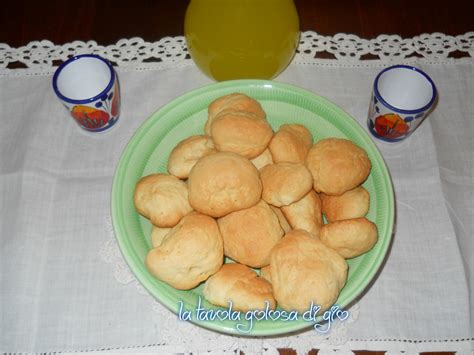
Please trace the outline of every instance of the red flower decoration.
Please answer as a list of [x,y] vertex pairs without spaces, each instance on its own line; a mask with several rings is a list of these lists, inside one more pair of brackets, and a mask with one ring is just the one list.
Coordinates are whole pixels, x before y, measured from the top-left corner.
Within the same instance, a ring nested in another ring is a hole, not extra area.
[[393,113],[383,115],[379,116],[375,119],[375,130],[378,135],[382,137],[391,139],[400,137],[408,133],[409,127],[405,121],[398,115]]
[[84,127],[90,129],[94,129],[102,127],[108,123],[109,117],[108,113],[104,111],[100,110],[87,106],[79,105],[75,105],[72,110],[71,113],[78,123]]

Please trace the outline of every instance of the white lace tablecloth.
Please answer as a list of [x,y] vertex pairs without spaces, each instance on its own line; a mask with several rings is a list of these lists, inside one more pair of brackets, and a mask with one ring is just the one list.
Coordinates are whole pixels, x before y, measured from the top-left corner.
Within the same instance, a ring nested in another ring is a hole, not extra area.
[[[233,351],[277,353],[277,348],[292,348],[302,352],[316,347],[321,353],[344,352],[362,349],[387,351],[391,353],[445,350],[472,353],[474,337],[473,295],[474,251],[473,243],[474,187],[474,32],[455,37],[434,34],[405,39],[395,36],[383,36],[370,40],[342,34],[330,38],[305,31],[295,61],[275,80],[296,85],[328,98],[352,115],[364,128],[373,79],[382,67],[395,63],[409,63],[420,67],[432,77],[439,90],[439,102],[434,112],[407,141],[392,145],[376,141],[390,169],[396,196],[396,230],[389,256],[378,277],[359,301],[350,308],[351,319],[333,325],[329,334],[321,335],[311,329],[300,334],[269,338],[245,338],[219,334],[182,321],[154,300],[135,280],[121,256],[114,238],[110,218],[110,192],[114,172],[124,146],[136,130],[152,113],[171,100],[191,90],[213,82],[200,72],[189,58],[183,37],[167,38],[153,44],[136,38],[105,47],[93,42],[74,42],[60,47],[48,41],[35,42],[18,49],[0,43],[0,352],[66,352],[115,351],[180,352]],[[51,88],[53,62],[84,51],[97,53],[115,61],[122,86],[122,113],[118,125],[109,132],[95,136],[82,133],[57,100]],[[6,67],[12,62],[21,62],[29,68],[11,70]],[[332,53],[335,59],[316,59],[321,52]],[[461,59],[449,58],[455,50],[468,56]],[[378,58],[366,61],[367,54]]]

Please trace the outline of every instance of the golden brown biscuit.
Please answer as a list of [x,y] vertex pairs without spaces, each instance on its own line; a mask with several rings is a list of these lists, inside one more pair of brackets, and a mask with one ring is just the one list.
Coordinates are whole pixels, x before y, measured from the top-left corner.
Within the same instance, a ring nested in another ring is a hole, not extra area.
[[223,264],[221,269],[207,280],[204,286],[203,293],[205,298],[211,303],[218,306],[228,307],[231,300],[232,308],[238,311],[245,312],[251,310],[262,309],[266,308],[267,301],[270,309],[275,309],[275,300],[272,294],[272,288],[270,283],[264,279],[259,277],[255,271],[244,265],[233,263]]
[[150,219],[153,224],[159,227],[173,227],[180,221],[182,217],[193,210],[188,201],[188,189],[185,183],[174,176],[165,174],[152,174],[142,178],[137,182],[134,193],[134,203],[137,211],[145,217]]
[[328,138],[321,140],[312,146],[307,155],[306,160],[306,165],[311,172],[314,180],[314,189],[318,192],[322,192],[329,195],[340,195],[358,186],[368,177],[371,167],[371,163],[365,151],[349,140],[337,138]]
[[145,262],[148,269],[155,277],[167,283],[176,289],[185,290],[191,289],[219,270],[223,263],[223,245],[221,236],[216,222],[213,218],[196,212],[192,212],[184,217],[177,226],[172,229],[166,237],[160,246],[153,249],[148,252]]
[[260,170],[262,168],[267,165],[273,164],[272,156],[268,148],[267,147],[260,155],[255,158],[251,159],[251,161],[255,166],[256,168]]
[[249,159],[253,159],[262,153],[267,147],[273,135],[272,129],[269,123],[264,119],[257,117],[251,113],[242,111],[236,111],[228,112],[226,111],[217,116],[213,121],[211,125],[211,134],[215,147],[217,151],[232,152],[239,154]]
[[156,226],[152,226],[151,238],[152,244],[154,248],[160,246],[167,235],[171,230],[171,228],[161,228]]
[[266,266],[261,268],[260,271],[260,277],[264,278],[266,280],[271,284],[272,283],[271,278],[271,269],[270,265],[268,265]]
[[283,124],[280,128],[274,135],[269,144],[269,149],[271,152],[274,163],[285,162],[304,163],[307,154],[313,143],[313,138],[310,132],[305,126],[298,124]]
[[260,180],[258,171],[252,163],[247,159],[237,154],[228,152],[219,152],[199,159],[192,169],[188,178],[189,201],[190,205],[198,211],[213,217],[221,217],[231,212],[251,207],[258,203],[261,197],[262,185]]
[[339,196],[334,196],[323,194],[321,194],[322,210],[328,222],[332,222],[340,220],[356,218],[365,216],[369,210],[370,198],[368,191],[360,186],[350,190]]
[[259,102],[243,94],[239,93],[233,93],[228,95],[220,97],[212,102],[208,107],[208,119],[205,125],[205,131],[207,135],[211,135],[211,125],[213,121],[217,116],[225,111],[227,112],[238,111],[248,112],[251,113],[257,117],[262,119],[266,119],[266,115],[261,106]]
[[284,233],[280,225],[278,218],[266,202],[262,200],[257,204],[249,208],[230,213],[223,217],[218,219],[218,224],[224,243],[224,254],[237,262],[253,267],[257,268],[268,265],[271,248],[280,240]]
[[314,305],[319,305],[322,312],[334,304],[347,279],[347,271],[348,267],[343,257],[330,248],[326,247],[321,241],[312,238],[309,233],[303,230],[292,230],[273,248],[271,254],[270,265],[272,284],[274,296],[279,306],[285,310],[304,312],[309,309],[312,301]]
[[267,202],[277,207],[288,205],[299,200],[311,190],[312,186],[312,177],[310,172],[303,164],[297,163],[278,163],[276,164],[268,165],[260,170],[260,175],[263,187],[262,198]]
[[284,215],[293,229],[302,229],[308,231],[314,238],[318,238],[321,227],[323,223],[322,218],[321,205],[321,201],[317,193],[311,189],[309,193],[305,195],[302,199],[287,206],[282,206],[281,209]]
[[285,234],[289,232],[292,228],[288,222],[286,218],[281,210],[281,208],[276,207],[272,205],[269,205],[278,218],[280,225],[285,233]]
[[173,175],[181,179],[186,179],[188,176],[191,169],[200,158],[216,152],[212,140],[209,136],[199,135],[195,135],[187,138],[180,142],[171,152],[168,161],[168,172]]
[[376,243],[378,239],[378,234],[376,225],[364,217],[359,218],[337,221],[325,225],[321,228],[320,235],[320,239],[324,244],[338,252],[343,257],[347,259],[355,257],[365,253],[371,249]]

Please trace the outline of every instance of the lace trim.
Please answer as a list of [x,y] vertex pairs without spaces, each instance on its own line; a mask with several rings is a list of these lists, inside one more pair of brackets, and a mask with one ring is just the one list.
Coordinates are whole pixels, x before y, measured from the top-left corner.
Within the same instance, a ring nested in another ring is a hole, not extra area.
[[361,60],[363,56],[370,55],[383,61],[391,61],[404,59],[412,57],[419,57],[431,60],[441,60],[449,58],[455,51],[466,52],[472,57],[474,57],[474,32],[469,32],[465,34],[454,37],[440,33],[424,34],[408,39],[404,39],[397,35],[381,35],[374,39],[369,40],[360,38],[357,36],[349,34],[337,34],[334,36],[321,36],[314,32],[304,32],[298,50],[298,57],[302,59],[311,59],[316,57],[319,52],[326,52],[332,54],[336,59],[350,62]]
[[[313,61],[323,53],[332,55],[339,61],[351,63],[375,58],[383,62],[389,62],[412,58],[422,58],[433,61],[445,60],[452,57],[455,52],[467,56],[474,57],[474,32],[456,36],[450,36],[442,33],[424,34],[408,39],[404,39],[397,35],[381,35],[373,39],[364,39],[352,34],[337,34],[333,36],[323,36],[311,31],[301,32],[300,42],[294,61],[307,63]],[[55,45],[50,40],[34,41],[25,46],[17,48],[11,48],[8,44],[0,43],[0,69],[8,69],[15,63],[19,63],[29,68],[43,69],[52,67],[72,56],[85,53],[93,53],[98,54],[123,67],[144,63],[158,63],[162,66],[181,66],[191,64],[184,36],[166,37],[156,42],[147,42],[140,38],[122,39],[115,44],[107,46],[103,46],[94,41],[76,41],[62,45]]]

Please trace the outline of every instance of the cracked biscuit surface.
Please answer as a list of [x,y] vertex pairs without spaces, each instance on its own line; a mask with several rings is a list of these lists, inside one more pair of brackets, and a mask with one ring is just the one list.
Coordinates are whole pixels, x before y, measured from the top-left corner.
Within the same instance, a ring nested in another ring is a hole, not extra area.
[[339,196],[334,196],[323,194],[321,194],[322,210],[328,222],[333,222],[335,221],[362,217],[366,215],[370,206],[370,197],[368,191],[361,186],[359,186],[354,189],[350,190]]
[[278,164],[267,165],[260,170],[260,175],[263,187],[262,198],[268,203],[277,207],[288,205],[301,199],[312,189],[312,177],[310,172],[302,163],[276,163]]
[[259,170],[264,167],[264,166],[273,164],[272,156],[270,151],[267,147],[260,155],[250,160],[255,166],[258,170]]
[[232,308],[238,311],[245,312],[250,310],[263,309],[267,308],[265,302],[268,302],[269,309],[274,309],[276,305],[275,300],[272,294],[272,285],[266,280],[258,276],[256,272],[250,268],[244,265],[236,263],[224,264],[220,270],[206,281],[203,292],[205,297],[210,303],[223,307],[228,307],[231,300]]
[[241,93],[233,93],[214,100],[208,107],[208,118],[205,125],[205,133],[212,137],[215,146],[218,151],[237,153],[249,159],[257,158],[267,147],[273,135],[273,131],[266,119],[266,115],[259,102]]
[[327,138],[319,141],[312,146],[307,154],[305,164],[311,172],[314,180],[313,185],[316,192],[322,192],[328,195],[340,195],[362,184],[369,175],[371,168],[371,163],[365,151],[361,148],[349,140],[337,138]]
[[323,224],[321,209],[321,201],[318,194],[313,189],[301,199],[287,206],[282,206],[281,209],[287,220],[293,229],[302,229],[307,231],[315,238],[319,237],[320,230]]
[[212,123],[211,128],[211,135],[217,151],[233,152],[241,155],[249,159],[252,159],[260,155],[267,147],[273,135],[273,131],[267,120],[258,117],[251,113],[242,111],[225,111],[216,117]]
[[242,111],[252,113],[256,118],[266,119],[266,115],[258,101],[244,94],[240,93],[233,93],[218,98],[209,104],[208,109],[208,120],[207,120],[204,128],[207,135],[211,135],[211,127],[212,123],[217,116],[224,112]]
[[240,263],[257,268],[268,265],[272,247],[280,240],[284,233],[277,216],[265,201],[261,200],[259,203],[252,207],[231,213],[223,217],[218,219],[218,225],[223,238],[225,255]]
[[378,239],[378,233],[376,225],[364,217],[351,219],[332,222],[323,226],[320,233],[320,238],[323,243],[336,251],[342,256],[347,259],[361,255],[369,251],[376,243]]
[[215,220],[210,217],[197,212],[192,212],[184,217],[165,237],[159,246],[149,251],[145,261],[146,266],[151,273],[156,277],[177,289],[186,290],[193,288],[219,270],[223,263],[223,245],[222,238]]
[[156,226],[165,228],[174,226],[180,221],[183,216],[192,211],[191,207],[188,200],[188,189],[186,183],[174,176],[165,174],[152,174],[142,178],[137,182],[134,193],[134,205],[139,213],[150,220]]
[[314,305],[319,305],[322,312],[333,305],[346,282],[348,266],[343,257],[320,241],[311,237],[309,233],[303,230],[292,230],[284,236],[276,246],[272,249],[270,261],[271,280],[275,298],[280,307],[288,311],[304,312],[309,309],[312,301]]
[[200,159],[191,170],[188,181],[189,197],[190,205],[196,210],[213,217],[221,217],[229,213],[254,206],[260,201],[261,196],[262,186],[257,168],[247,159],[235,153],[227,152],[219,152]]
[[191,170],[191,169],[200,158],[216,152],[212,140],[209,136],[201,135],[194,135],[183,140],[174,147],[170,154],[167,167],[169,173],[181,179],[187,179]]
[[313,138],[310,132],[305,126],[298,124],[283,124],[274,135],[269,144],[269,150],[271,151],[272,157],[275,163],[284,162],[289,162],[304,163],[307,154],[313,143]]

